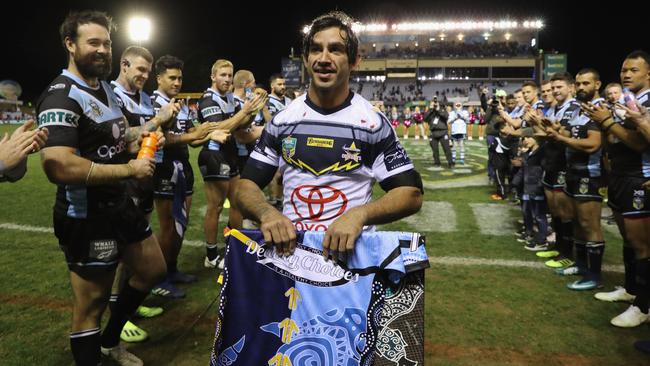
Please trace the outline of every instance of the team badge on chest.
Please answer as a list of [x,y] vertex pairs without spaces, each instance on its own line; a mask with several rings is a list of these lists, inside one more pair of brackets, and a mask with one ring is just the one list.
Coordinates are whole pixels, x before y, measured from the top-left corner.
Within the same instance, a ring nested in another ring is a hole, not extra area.
[[292,158],[295,154],[296,147],[297,143],[297,139],[290,136],[285,138],[282,141],[282,153],[285,159]]
[[643,190],[635,190],[634,193],[632,205],[635,209],[640,210],[644,209],[645,191]]

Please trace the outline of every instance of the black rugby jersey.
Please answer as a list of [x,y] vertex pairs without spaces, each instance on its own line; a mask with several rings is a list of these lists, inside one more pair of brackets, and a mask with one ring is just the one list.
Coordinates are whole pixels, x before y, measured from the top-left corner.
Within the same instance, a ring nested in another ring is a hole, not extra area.
[[128,91],[120,84],[116,80],[111,82],[111,85],[115,94],[120,100],[122,104],[122,111],[128,122],[131,127],[143,125],[154,117],[154,110],[150,96],[143,91],[139,91],[134,93]]
[[[164,128],[165,132],[177,135],[181,135],[188,132],[193,126],[193,124],[189,108],[187,104],[183,104],[181,109],[169,126]],[[189,153],[187,145],[183,144],[164,146],[162,159],[156,158],[157,162],[164,162],[176,160],[185,160],[189,159]],[[153,92],[152,101],[155,114],[158,114],[161,108],[170,102],[170,98],[157,90]]]
[[[650,148],[644,152],[640,153],[631,148],[615,137],[615,141],[608,144],[608,152],[611,163],[611,174],[619,176],[629,176],[646,178],[650,176]],[[650,108],[650,88],[639,93],[636,97],[639,102],[646,108]],[[633,123],[620,119],[616,114],[614,117],[615,122],[627,129],[635,130],[636,128]],[[620,102],[624,103],[622,96]]]
[[[50,133],[45,147],[63,146],[74,148],[81,157],[97,163],[106,164],[122,164],[128,162],[129,158],[125,136],[127,125],[121,110],[121,103],[107,82],[101,81],[98,87],[92,88],[84,81],[67,70],[63,70],[62,74],[53,80],[39,98],[36,105],[39,127],[47,127]],[[55,213],[75,218],[87,218],[100,214],[103,208],[122,201],[126,197],[124,187],[118,182],[93,186],[58,184],[56,202],[54,207]]]
[[[564,144],[556,141],[548,141],[543,145],[544,151],[544,158],[542,162],[542,166],[545,171],[566,171],[566,149]],[[551,119],[560,123],[561,126],[568,130],[570,129],[569,125],[569,121],[573,116],[574,112],[580,109],[580,104],[574,99],[572,98],[565,101],[561,106],[557,105],[552,112]]]
[[[602,147],[593,153],[589,153],[566,146],[567,173],[575,177],[591,177],[595,178],[601,176],[601,167]],[[584,139],[588,137],[588,131],[600,131],[598,125],[579,109],[574,111],[574,116],[569,121],[568,131],[570,132],[571,138],[578,139]],[[603,98],[597,98],[589,103],[597,105],[605,102]]]
[[[241,108],[235,99],[233,93],[228,93],[224,96],[220,95],[215,89],[208,88],[202,97],[199,102],[198,112],[199,122],[220,122],[228,119],[235,115]],[[234,139],[230,139],[223,144],[213,141],[206,142],[203,148],[204,150],[221,151],[227,156],[233,158],[237,157],[237,148]]]

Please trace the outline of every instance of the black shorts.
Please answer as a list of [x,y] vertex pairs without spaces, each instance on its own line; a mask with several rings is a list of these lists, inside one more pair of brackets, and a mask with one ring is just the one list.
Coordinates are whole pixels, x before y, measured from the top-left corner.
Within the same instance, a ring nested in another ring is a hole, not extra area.
[[599,192],[600,184],[600,178],[580,177],[575,177],[569,175],[566,180],[566,184],[563,190],[568,196],[577,201],[583,202],[594,201],[602,202],[603,198]]
[[[160,199],[173,199],[174,195],[175,185],[172,181],[174,170],[174,166],[173,161],[164,161],[156,165],[154,176],[154,188],[153,193],[155,198]],[[193,189],[194,179],[193,170],[188,160],[176,160],[183,164],[183,171],[185,178],[185,192],[186,196],[191,196],[193,193]]]
[[237,157],[229,157],[221,151],[206,150],[204,149],[199,154],[198,163],[204,181],[227,180],[236,176],[239,175],[237,160]]
[[549,189],[555,191],[563,191],[566,184],[566,171],[544,171],[542,182],[544,188]]
[[127,194],[133,201],[138,209],[139,209],[145,214],[150,214],[153,210],[153,179],[145,180],[127,179],[124,184]]
[[247,156],[238,156],[237,163],[237,165],[239,172],[242,172],[249,158],[248,154]]
[[644,178],[612,175],[609,177],[608,194],[608,205],[615,211],[620,213],[626,218],[645,218],[650,217],[650,192],[645,191],[641,185],[650,179],[650,178]]
[[116,268],[121,256],[121,252],[125,246],[142,241],[152,235],[151,227],[141,211],[137,209],[131,199],[126,199],[118,207],[107,209],[106,213],[89,219],[78,219],[55,213],[53,217],[54,231],[55,235],[58,239],[60,247],[64,253],[69,270],[81,275],[88,274],[93,274],[111,271]]

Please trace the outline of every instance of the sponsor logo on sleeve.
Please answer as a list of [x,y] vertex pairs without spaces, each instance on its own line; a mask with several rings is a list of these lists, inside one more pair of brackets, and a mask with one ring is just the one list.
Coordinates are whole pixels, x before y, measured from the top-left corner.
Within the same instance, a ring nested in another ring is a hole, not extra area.
[[54,126],[56,125],[72,127],[77,127],[80,116],[77,114],[71,111],[63,109],[49,109],[39,113],[38,120],[39,127]]

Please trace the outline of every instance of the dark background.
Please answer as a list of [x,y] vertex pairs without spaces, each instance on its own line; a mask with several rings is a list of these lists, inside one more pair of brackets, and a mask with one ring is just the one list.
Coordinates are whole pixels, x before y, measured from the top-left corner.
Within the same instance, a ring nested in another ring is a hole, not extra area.
[[[141,44],[151,50],[155,58],[170,53],[185,60],[183,91],[201,92],[209,85],[209,68],[216,58],[230,58],[236,69],[248,69],[254,72],[258,83],[266,84],[270,74],[280,71],[280,59],[290,53],[291,46],[299,54],[302,27],[317,15],[330,10],[342,10],[362,21],[380,20],[386,22],[410,19],[442,18],[499,19],[509,16],[516,20],[542,18],[546,27],[540,32],[540,47],[547,52],[554,50],[568,54],[568,70],[573,73],[585,66],[593,67],[600,71],[604,82],[618,81],[618,70],[625,55],[634,49],[649,48],[645,40],[650,19],[640,2],[605,3],[572,1],[403,1],[265,1],[171,1],[119,0],[115,1],[52,1],[42,4],[25,1],[11,4],[12,10],[4,12],[0,80],[15,79],[23,88],[22,100],[34,101],[45,87],[66,65],[66,55],[59,40],[58,27],[69,11],[91,8],[108,12],[119,26],[113,36],[113,79],[118,74],[117,62],[122,51],[131,43],[128,39],[127,24],[130,15],[137,13],[148,15],[152,20],[154,29],[151,41]],[[150,91],[154,84],[149,83],[146,89]]]

